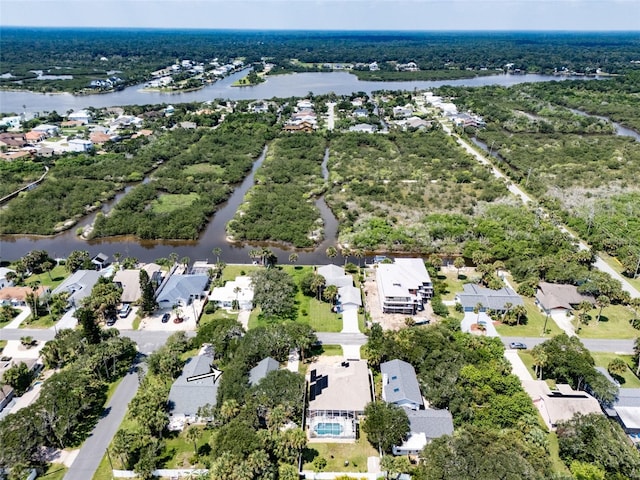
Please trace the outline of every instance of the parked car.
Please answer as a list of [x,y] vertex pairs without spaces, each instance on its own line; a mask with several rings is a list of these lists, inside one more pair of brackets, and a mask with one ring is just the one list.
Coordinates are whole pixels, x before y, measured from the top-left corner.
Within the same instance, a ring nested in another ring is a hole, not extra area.
[[114,325],[116,323],[117,319],[115,316],[113,317],[111,317],[107,318],[106,323],[106,325],[110,327]]
[[521,342],[511,342],[508,346],[512,349],[527,349],[527,345]]
[[125,304],[121,309],[119,312],[120,319],[121,318],[126,318],[129,314],[131,310],[131,306],[129,304]]
[[169,319],[170,319],[170,315],[169,313],[165,313],[162,317],[161,321],[163,322],[161,323],[168,323]]

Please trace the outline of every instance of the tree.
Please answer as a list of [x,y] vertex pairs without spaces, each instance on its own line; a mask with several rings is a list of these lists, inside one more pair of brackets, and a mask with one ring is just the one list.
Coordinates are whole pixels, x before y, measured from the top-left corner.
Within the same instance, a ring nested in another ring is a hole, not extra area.
[[3,382],[11,387],[16,391],[16,395],[20,396],[27,391],[34,377],[32,372],[24,362],[20,362],[19,364],[14,365],[4,372]]
[[222,249],[219,247],[215,247],[212,251],[212,252],[216,257],[216,263],[219,263],[220,261],[220,256],[222,252]]
[[607,368],[608,372],[613,376],[622,377],[627,370],[627,365],[621,358],[615,358],[608,364]]
[[588,313],[593,307],[590,302],[585,300],[579,303],[577,309],[579,313],[576,316],[577,319],[576,324],[576,329],[578,329],[580,323],[587,323],[589,318]]
[[543,379],[543,369],[547,362],[547,355],[542,345],[536,345],[531,352],[533,359],[533,363],[536,369],[536,374],[539,379]]
[[200,438],[202,434],[201,429],[194,425],[188,426],[184,434],[186,440],[192,442],[194,449],[194,455],[197,456],[198,454],[198,450],[197,443]]
[[325,286],[326,284],[326,280],[324,276],[315,273],[312,279],[310,287],[315,293],[318,300],[320,299],[320,295],[322,290]]
[[463,258],[461,257],[456,257],[453,264],[457,271],[457,277],[460,277],[460,270],[465,267],[465,262]]
[[336,257],[338,253],[338,252],[336,248],[332,246],[331,246],[326,249],[326,254],[329,259],[332,259]]
[[289,262],[293,264],[297,263],[299,256],[297,253],[294,252],[290,254],[288,258]]
[[250,272],[251,279],[254,290],[254,303],[260,306],[263,315],[267,318],[292,318],[295,314],[295,303],[294,303],[296,288],[295,284],[289,274],[283,271],[275,269],[267,269]]
[[89,269],[91,264],[90,263],[90,256],[88,251],[84,250],[73,250],[69,255],[66,260],[65,266],[66,270],[72,273],[80,269]]
[[92,310],[96,313],[99,320],[104,322],[109,318],[115,317],[117,313],[117,307],[120,302],[122,290],[119,286],[105,277],[101,277],[91,291],[91,295],[83,300],[83,306]]
[[323,294],[323,298],[328,301],[328,302],[333,304],[338,294],[338,288],[334,285],[329,285],[324,289]]
[[576,480],[604,480],[605,478],[606,472],[597,465],[585,462],[573,461],[569,467],[571,473]]
[[520,319],[524,317],[526,320],[527,311],[525,306],[523,305],[517,305],[512,309],[512,314],[515,315],[516,319],[516,324],[519,325],[520,323]]
[[440,270],[443,264],[442,258],[438,255],[433,255],[429,256],[428,261],[428,263],[432,265],[436,270]]
[[406,412],[401,408],[395,405],[382,401],[374,401],[367,405],[364,412],[365,418],[362,428],[367,435],[368,441],[377,448],[385,452],[391,452],[392,446],[401,444],[405,440],[409,430],[409,421]]
[[602,312],[602,311],[605,307],[609,306],[611,302],[609,297],[605,295],[601,295],[597,297],[596,302],[596,306],[599,307],[599,310],[597,318],[597,321],[599,324]]
[[358,260],[358,265],[360,268],[361,264],[361,259],[364,258],[365,254],[365,252],[361,249],[357,249],[353,252],[354,258],[355,256]]
[[143,313],[148,315],[154,311],[157,307],[157,303],[155,299],[155,290],[154,286],[149,277],[148,273],[142,268],[139,275],[139,281],[142,294],[141,299],[141,309]]
[[75,311],[74,316],[78,319],[80,324],[82,327],[83,337],[87,340],[89,344],[98,344],[101,340],[101,331],[96,318],[94,311],[89,308],[80,308]]
[[343,246],[340,252],[344,259],[344,265],[346,266],[349,257],[352,253],[350,249],[348,247],[344,246]]

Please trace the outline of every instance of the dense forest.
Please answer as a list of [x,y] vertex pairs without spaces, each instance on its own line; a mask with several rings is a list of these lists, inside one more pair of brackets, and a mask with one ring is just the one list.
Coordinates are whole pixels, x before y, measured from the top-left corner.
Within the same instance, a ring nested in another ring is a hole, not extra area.
[[[325,62],[379,63],[382,70],[393,69],[393,62],[415,62],[422,71],[462,71],[457,77],[468,75],[467,69],[479,72],[502,69],[509,63],[513,68],[534,72],[551,73],[562,70],[593,74],[598,69],[608,73],[619,73],[634,67],[630,62],[640,58],[640,40],[637,35],[626,33],[527,33],[505,32],[480,33],[476,32],[292,32],[224,31],[128,30],[3,28],[3,48],[0,54],[1,73],[11,73],[13,77],[0,79],[0,85],[9,88],[42,89],[47,83],[50,90],[76,90],[85,86],[92,78],[107,78],[109,72],[117,71],[126,84],[138,83],[148,78],[149,73],[181,59],[208,62],[216,58],[223,62],[242,57],[246,63],[260,62],[265,58],[287,71],[296,70],[290,59],[298,59],[297,70],[320,69]],[[74,75],[72,80],[38,81],[32,70],[41,70],[54,75]],[[383,79],[396,79],[393,74],[376,72]]]

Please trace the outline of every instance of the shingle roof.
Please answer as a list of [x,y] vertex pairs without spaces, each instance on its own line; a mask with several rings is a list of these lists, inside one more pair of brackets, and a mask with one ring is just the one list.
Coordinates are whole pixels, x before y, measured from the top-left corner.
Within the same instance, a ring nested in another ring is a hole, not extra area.
[[415,411],[410,409],[405,408],[410,424],[410,429],[412,433],[424,433],[427,439],[434,439],[446,435],[451,435],[454,430],[453,422],[451,413],[447,410],[437,410],[433,409],[419,410]]
[[338,289],[339,299],[340,304],[344,305],[347,304],[354,304],[358,306],[362,306],[362,302],[360,290],[353,286],[345,286]]
[[69,292],[68,302],[74,304],[79,305],[79,301],[89,296],[93,287],[98,281],[101,275],[100,272],[93,270],[78,270],[52,291],[52,294],[57,294],[63,292]]
[[317,273],[325,278],[326,282],[326,285],[334,285],[338,287],[347,286],[353,285],[353,280],[351,276],[345,274],[344,268],[331,264],[317,268]]
[[414,367],[410,364],[401,360],[395,359],[381,364],[380,367],[382,373],[386,378],[387,383],[383,385],[385,400],[390,403],[395,403],[407,400],[418,405],[422,405],[422,398]]
[[180,302],[187,302],[189,298],[201,295],[208,283],[209,279],[207,275],[172,275],[168,280],[157,298],[158,303],[166,302],[167,304],[174,305]]
[[250,370],[249,375],[249,382],[252,386],[258,384],[262,379],[266,377],[269,372],[273,371],[278,370],[280,366],[278,361],[270,357],[266,357],[257,364],[254,368]]
[[206,355],[199,355],[190,358],[185,365],[182,373],[173,384],[168,397],[170,413],[174,415],[196,416],[199,408],[207,404],[215,405],[219,380],[214,384],[214,377],[209,377],[204,379],[188,382],[186,379],[192,376],[209,373],[211,368],[213,357]]
[[536,294],[536,298],[541,306],[546,310],[557,308],[571,309],[572,305],[576,305],[584,301],[588,301],[594,305],[596,300],[591,296],[579,293],[576,286],[568,284],[555,284],[544,282],[540,282]]
[[480,286],[476,284],[465,284],[463,287],[463,292],[458,294],[457,297],[464,308],[473,308],[479,303],[485,308],[493,310],[505,310],[505,304],[510,303],[514,306],[524,304],[522,298],[508,286],[498,290],[494,290]]

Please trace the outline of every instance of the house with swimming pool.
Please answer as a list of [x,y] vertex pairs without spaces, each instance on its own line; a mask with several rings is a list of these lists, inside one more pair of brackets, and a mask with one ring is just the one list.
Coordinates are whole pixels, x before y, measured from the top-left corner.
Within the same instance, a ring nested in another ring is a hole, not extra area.
[[345,360],[341,357],[332,357],[331,360],[322,359],[322,363],[316,362],[310,366],[307,378],[308,390],[307,432],[310,441],[326,442],[351,440],[356,441],[358,429],[357,425],[367,404],[373,400],[371,377],[366,361],[358,360]]

